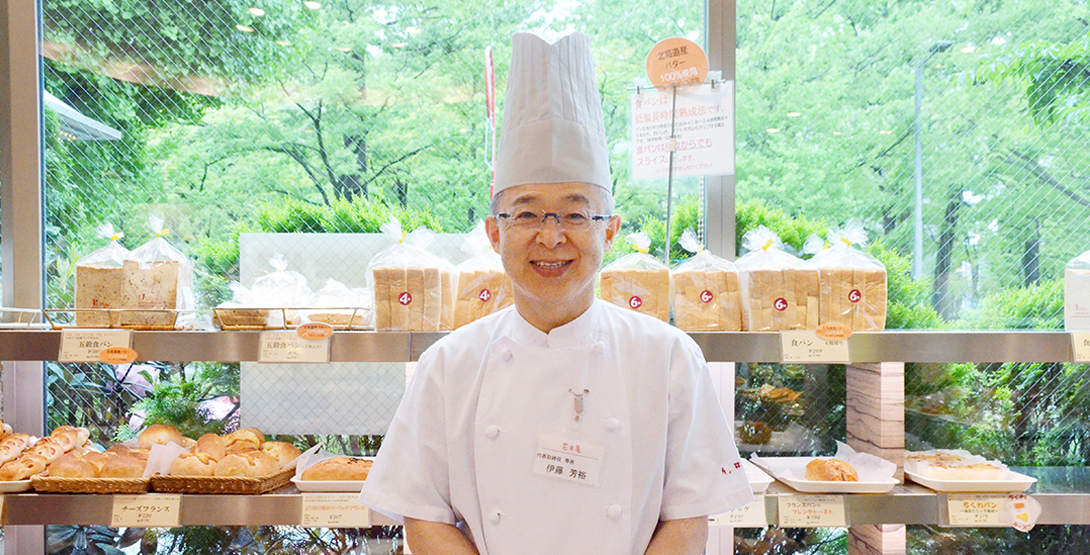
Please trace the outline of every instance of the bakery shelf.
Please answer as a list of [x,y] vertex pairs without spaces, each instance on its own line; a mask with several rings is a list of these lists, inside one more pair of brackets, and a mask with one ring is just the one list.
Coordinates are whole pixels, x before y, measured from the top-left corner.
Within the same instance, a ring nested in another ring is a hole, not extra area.
[[[300,525],[302,494],[292,485],[264,495],[182,495],[180,521],[182,525]],[[886,494],[844,494],[847,520],[850,525],[885,524],[944,525],[946,495],[909,482]],[[112,495],[58,494],[25,493],[4,495],[4,525],[39,525],[56,524],[109,525],[113,501]],[[1040,502],[1043,510],[1037,525],[1090,525],[1090,467],[1035,467],[1016,470],[1036,477],[1040,480],[1027,492]],[[803,495],[777,482],[770,485],[764,496],[766,515],[769,522],[776,522],[779,495]],[[374,526],[395,525],[395,521],[374,512],[372,516]]]
[[[965,331],[896,331],[856,333],[849,339],[852,359],[854,363],[906,362],[1072,362],[1071,333],[1034,331],[981,332]],[[257,361],[260,331],[133,331],[133,346],[142,360],[207,361]],[[440,332],[385,332],[337,331],[331,338],[331,362],[393,362],[417,360],[422,352],[446,333]],[[777,362],[780,357],[780,336],[776,333],[748,332],[694,332],[690,334],[702,348],[709,362]],[[54,360],[58,354],[61,332],[49,330],[0,330],[0,361],[33,361]]]

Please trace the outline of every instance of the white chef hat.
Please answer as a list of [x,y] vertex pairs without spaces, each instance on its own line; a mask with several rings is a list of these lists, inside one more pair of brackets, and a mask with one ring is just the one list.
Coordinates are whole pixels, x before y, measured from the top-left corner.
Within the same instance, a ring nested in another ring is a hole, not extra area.
[[552,44],[530,33],[516,33],[512,40],[512,57],[508,76],[504,109],[498,145],[493,194],[514,186],[532,183],[586,182],[611,190],[608,151],[601,106],[590,48],[590,36],[577,31]]

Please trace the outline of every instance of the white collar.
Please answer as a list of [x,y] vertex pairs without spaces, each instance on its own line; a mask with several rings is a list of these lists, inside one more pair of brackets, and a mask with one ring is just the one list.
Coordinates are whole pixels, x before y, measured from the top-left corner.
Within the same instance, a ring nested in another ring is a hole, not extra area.
[[584,345],[593,342],[601,311],[599,300],[595,299],[591,306],[579,316],[570,322],[554,329],[547,334],[538,329],[524,319],[517,310],[513,310],[515,316],[511,326],[510,337],[518,343],[529,346],[549,349],[556,348],[569,348]]

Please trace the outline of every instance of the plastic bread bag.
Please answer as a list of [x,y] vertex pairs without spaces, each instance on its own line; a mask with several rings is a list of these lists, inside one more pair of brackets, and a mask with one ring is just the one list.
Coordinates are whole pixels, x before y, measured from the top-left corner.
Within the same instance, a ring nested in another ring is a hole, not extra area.
[[1068,262],[1065,268],[1065,289],[1064,316],[1065,330],[1083,331],[1090,330],[1090,250]]
[[885,328],[887,305],[887,274],[885,266],[875,258],[859,248],[866,242],[866,234],[860,222],[853,219],[843,231],[833,228],[828,231],[828,248],[817,253],[810,261],[818,270],[819,288],[819,311],[818,324],[837,323],[847,326],[854,331],[879,331]]
[[807,262],[785,251],[783,243],[776,234],[764,226],[745,232],[741,246],[747,253],[734,263],[739,270],[743,317],[743,329],[750,331],[775,331],[797,329],[815,329],[818,324],[818,302],[819,290],[817,270]]
[[646,233],[641,232],[628,235],[625,240],[634,246],[637,252],[626,255],[602,269],[599,276],[600,298],[606,301],[668,322],[670,303],[670,273],[668,267],[648,254],[650,240]]
[[[288,265],[282,254],[277,253],[268,261],[274,271],[265,275],[256,278],[250,289],[251,295],[251,305],[260,308],[296,308],[306,306],[309,302],[312,294],[308,286],[306,277],[295,271],[287,270]],[[269,316],[269,327],[280,327],[297,324],[298,314],[297,310],[271,310]]]
[[687,251],[693,253],[692,257],[676,266],[671,272],[674,290],[674,322],[677,327],[686,331],[741,331],[741,302],[738,270],[732,262],[712,254],[699,242],[691,229],[685,229],[678,244]]
[[357,329],[364,329],[373,327],[373,295],[365,288],[350,288],[337,280],[330,278],[322,288],[314,293],[312,300],[307,305],[313,309],[302,312],[302,318],[308,322],[324,322],[336,328]]
[[75,291],[76,325],[80,327],[112,327],[111,314],[100,309],[113,309],[122,307],[122,290],[125,279],[124,262],[130,251],[120,244],[119,240],[125,235],[119,231],[115,231],[111,223],[105,223],[98,230],[97,235],[108,240],[108,244],[78,259],[76,263],[76,280]]
[[194,281],[193,265],[187,256],[167,242],[164,236],[169,233],[162,218],[152,214],[147,221],[155,237],[132,251],[124,262],[125,279],[122,290],[122,306],[127,310],[120,314],[121,325],[126,327],[177,328],[192,327],[196,315],[191,312],[178,314],[174,310],[191,311],[195,308]]
[[393,245],[375,255],[368,264],[368,287],[374,292],[375,326],[376,331],[437,331],[453,329],[454,311],[454,267],[450,263],[426,250],[435,234],[425,227],[404,235],[398,221],[392,218],[379,229],[394,241]]
[[469,258],[456,266],[457,280],[454,303],[454,328],[460,327],[513,304],[513,285],[503,266],[500,256],[493,249],[485,231],[484,223],[480,222],[466,238],[461,250],[468,254]]
[[[237,281],[231,281],[228,285],[232,292],[232,300],[220,303],[213,310],[213,324],[227,330],[250,329],[264,329],[270,326],[270,311],[266,308],[259,307],[254,303],[251,291]],[[279,311],[276,312],[277,327],[283,327],[283,318]]]

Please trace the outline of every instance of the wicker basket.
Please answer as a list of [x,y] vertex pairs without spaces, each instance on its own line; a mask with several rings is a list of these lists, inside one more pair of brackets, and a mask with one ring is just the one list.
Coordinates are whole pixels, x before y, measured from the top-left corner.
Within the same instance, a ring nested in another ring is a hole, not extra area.
[[36,475],[31,478],[31,484],[34,490],[40,492],[73,493],[110,494],[123,493],[146,493],[149,489],[149,479],[145,478],[81,478],[55,477],[43,475]]
[[295,472],[295,468],[287,468],[278,473],[260,477],[209,477],[158,475],[151,477],[151,486],[154,491],[166,493],[221,494],[262,494],[279,488],[289,483]]

